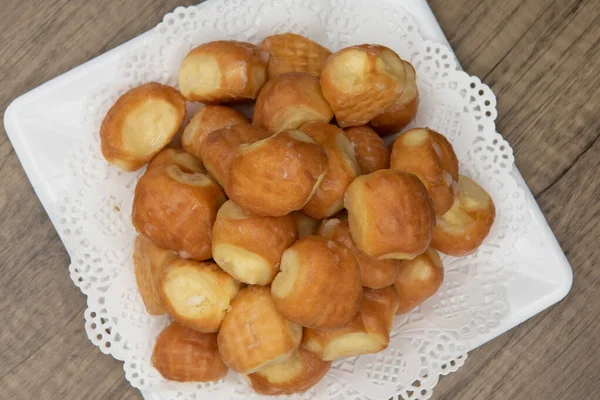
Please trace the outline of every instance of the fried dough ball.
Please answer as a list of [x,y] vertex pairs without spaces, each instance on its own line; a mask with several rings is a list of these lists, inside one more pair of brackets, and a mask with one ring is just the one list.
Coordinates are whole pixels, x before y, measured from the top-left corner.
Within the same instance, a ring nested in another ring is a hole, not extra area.
[[332,108],[339,126],[343,128],[353,126],[364,125],[377,116],[383,113],[398,100],[404,89],[405,75],[405,68],[401,59],[395,52],[384,46],[379,45],[363,44],[342,49],[328,58],[322,70],[320,80],[323,94]]
[[139,234],[134,243],[133,258],[136,281],[141,296],[147,311],[151,315],[161,315],[167,313],[160,297],[159,290],[160,275],[164,267],[171,261],[177,258],[177,254],[172,251],[163,249],[157,247],[149,240]]
[[321,359],[301,347],[285,361],[275,364],[266,366],[251,374],[245,376],[250,385],[255,392],[264,395],[287,395],[304,392],[319,382],[327,373],[332,363]]
[[395,287],[399,295],[400,303],[396,314],[402,314],[407,313],[435,294],[441,285],[444,277],[444,271],[442,262],[440,257],[436,250],[429,246],[426,252],[418,256],[412,260],[407,260],[401,261],[398,275],[395,283]]
[[234,41],[213,41],[199,46],[193,49],[186,55],[181,64],[178,75],[179,87],[186,100],[207,103],[222,103],[255,99],[266,81],[267,75],[268,53],[262,51],[250,43]]
[[225,188],[227,184],[227,178],[231,161],[233,156],[240,146],[250,144],[269,137],[270,133],[260,128],[247,124],[240,124],[228,127],[214,131],[208,134],[203,142],[203,145],[200,151],[200,156],[210,174],[217,180],[221,187]]
[[389,259],[379,260],[371,258],[357,248],[351,236],[348,221],[336,218],[323,221],[318,231],[319,235],[336,241],[351,249],[356,259],[360,269],[361,281],[363,287],[378,289],[388,287],[394,283],[398,272],[399,260]]
[[258,96],[255,106],[253,118],[253,124],[274,133],[287,129],[295,129],[308,122],[317,121],[328,123],[333,117],[333,111],[323,95],[318,78],[307,73],[299,72],[289,72],[278,76],[268,81]]
[[289,72],[304,72],[318,77],[322,68],[326,60],[331,54],[329,50],[317,43],[301,35],[290,33],[284,33],[268,36],[259,44],[259,48],[269,53],[270,57],[268,67],[268,78],[271,79],[281,74]]
[[433,233],[432,246],[443,253],[457,257],[465,256],[477,250],[489,233],[495,219],[495,204],[487,192],[475,182],[466,176],[459,175],[458,182],[458,192],[455,196],[453,205],[445,214],[437,218],[437,223]]
[[199,158],[202,158],[201,149],[203,143],[208,134],[217,130],[241,124],[249,124],[250,121],[241,113],[229,107],[217,105],[204,105],[196,111],[184,128],[181,140],[183,148],[189,153]]
[[218,349],[216,333],[202,333],[183,326],[177,322],[173,323],[162,331],[156,339],[151,359],[153,365],[165,379],[182,382],[204,382],[217,381],[227,376],[228,368],[221,359]]
[[167,167],[151,169],[142,176],[136,185],[133,202],[132,219],[133,224],[137,231],[149,239],[159,247],[179,252],[182,257],[204,260],[211,257],[211,233],[218,208],[226,201],[222,189],[206,175],[198,173],[184,173],[176,164]]
[[348,186],[360,173],[354,150],[351,143],[342,130],[336,126],[321,122],[311,122],[301,126],[300,129],[313,139],[317,143],[321,145],[327,154],[327,171],[322,181],[313,196],[306,204],[303,209],[304,213],[314,218],[319,219],[329,217],[343,209],[343,197]]
[[287,249],[297,238],[297,232],[294,218],[290,215],[278,217],[261,217],[246,212],[230,199],[219,209],[213,229],[212,247],[213,258],[218,265],[240,282],[256,285],[269,285],[279,271],[279,265],[283,251]]
[[390,153],[387,147],[379,135],[372,129],[365,125],[344,129],[344,134],[348,137],[352,144],[354,149],[358,165],[362,174],[369,174],[381,169],[388,169],[390,166]]
[[458,179],[458,160],[450,143],[444,136],[430,129],[413,129],[405,132],[397,138],[393,145],[391,156],[391,168],[412,173],[418,177],[424,184],[433,202],[436,216],[441,216],[449,210],[454,201],[454,188]]
[[182,150],[173,148],[166,148],[162,150],[155,156],[151,160],[147,167],[147,171],[157,168],[167,167],[171,165],[175,165],[180,168],[183,173],[207,173],[201,160]]
[[176,89],[156,82],[151,82],[132,89],[120,97],[107,113],[100,128],[101,149],[104,157],[108,162],[126,171],[135,171],[144,165],[163,148],[167,146],[178,130],[184,119],[186,110],[185,99]]
[[363,175],[354,180],[347,190],[345,197],[345,206],[348,212],[348,219],[352,237],[358,248],[371,257],[381,259],[411,259],[424,252],[430,244],[435,220],[433,205],[425,187],[415,175],[401,171],[391,170],[380,170],[368,175]]
[[273,365],[285,361],[298,349],[302,336],[302,327],[287,320],[276,311],[269,288],[264,286],[248,286],[240,291],[236,298],[232,302],[230,310],[225,317],[218,336],[219,350],[223,360],[231,369],[244,374],[251,374],[269,365]]
[[317,236],[308,236],[296,242],[284,252],[281,261],[280,272],[275,278],[271,286],[271,291],[276,309],[287,319],[303,326],[319,329],[336,329],[349,323],[354,317],[360,304],[361,290],[360,271],[355,258],[349,249],[332,240]]
[[313,196],[317,190],[327,170],[327,155],[324,149],[310,137],[300,130],[286,130],[272,136],[249,145],[240,147],[232,157],[229,170],[226,191],[230,198],[247,211],[257,215],[268,216],[282,216],[296,210],[302,209]]
[[370,125],[382,136],[387,136],[399,132],[414,120],[417,114],[419,101],[418,89],[416,82],[416,73],[413,66],[409,63],[403,60],[403,64],[405,68],[405,78],[404,89],[401,95],[396,102],[392,105],[383,113],[371,120]]
[[200,262],[188,259],[179,259],[170,262],[162,271],[160,276],[159,293],[169,316],[183,325],[201,332],[209,333],[218,331],[232,300],[237,295],[241,284],[212,262]]
[[399,296],[393,286],[381,289],[364,289],[359,311],[353,320],[347,325],[339,329],[326,331],[307,328],[304,331],[302,346],[325,361],[329,361],[345,357],[351,357],[366,354],[372,354],[384,350],[389,344],[392,327],[393,319],[399,304]]

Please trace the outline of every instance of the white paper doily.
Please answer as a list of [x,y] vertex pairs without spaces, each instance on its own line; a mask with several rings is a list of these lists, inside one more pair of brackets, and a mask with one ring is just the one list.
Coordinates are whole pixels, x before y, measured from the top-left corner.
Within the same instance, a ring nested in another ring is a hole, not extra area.
[[70,268],[72,281],[88,296],[88,308],[85,313],[86,331],[91,341],[105,353],[123,361],[127,379],[136,387],[167,398],[188,399],[235,399],[258,398],[233,371],[223,381],[207,384],[185,384],[165,381],[151,365],[150,357],[155,337],[168,323],[167,316],[157,317],[147,315],[136,285],[132,262],[132,242],[136,235],[130,220],[133,189],[141,172],[131,174],[123,172],[105,162],[100,153],[98,132],[103,116],[116,99],[129,88],[151,80],[176,85],[176,74],[180,61],[193,46],[216,39],[233,39],[257,43],[267,35],[289,31],[305,35],[334,51],[351,44],[378,43],[388,46],[416,67],[420,96],[419,112],[412,126],[428,126],[446,135],[453,144],[461,165],[461,173],[471,176],[489,192],[497,206],[497,218],[489,236],[476,254],[460,259],[444,257],[445,279],[439,292],[411,313],[397,318],[389,347],[381,353],[337,361],[321,383],[296,399],[386,399],[398,395],[406,399],[428,399],[440,376],[456,370],[464,363],[470,343],[499,325],[510,312],[505,290],[514,275],[517,262],[513,245],[525,233],[529,216],[526,195],[511,175],[514,160],[511,147],[495,130],[496,100],[490,89],[478,79],[458,70],[453,53],[445,46],[423,39],[410,13],[395,2],[379,1],[375,4],[358,0],[224,0],[205,2],[198,6],[178,9],[167,15],[154,31],[154,38],[149,46],[137,48],[122,59],[120,70],[109,86],[99,88],[87,98],[83,123],[86,139],[83,145],[70,151],[67,166],[70,177],[70,189],[60,200],[59,232],[72,258]]

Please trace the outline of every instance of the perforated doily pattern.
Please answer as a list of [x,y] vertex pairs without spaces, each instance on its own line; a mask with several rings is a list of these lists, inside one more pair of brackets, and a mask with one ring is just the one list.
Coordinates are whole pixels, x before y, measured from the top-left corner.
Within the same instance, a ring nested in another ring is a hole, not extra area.
[[381,353],[337,361],[320,384],[293,399],[385,399],[396,396],[413,400],[428,400],[440,376],[456,370],[465,362],[470,343],[499,325],[510,312],[506,292],[519,261],[514,258],[515,240],[526,231],[529,215],[525,194],[511,176],[514,160],[511,147],[495,130],[496,100],[491,90],[477,78],[458,70],[454,54],[446,46],[422,39],[416,22],[397,1],[363,2],[359,0],[224,0],[205,2],[198,6],[176,9],[159,24],[149,45],[135,49],[122,59],[120,68],[108,84],[91,93],[85,104],[84,135],[81,145],[71,150],[66,166],[71,179],[70,190],[60,201],[59,233],[71,256],[70,274],[74,282],[88,297],[85,328],[90,340],[105,353],[124,361],[125,376],[133,386],[154,393],[155,397],[182,399],[236,399],[259,398],[249,388],[243,378],[232,372],[223,380],[209,384],[177,383],[164,380],[149,362],[155,337],[169,323],[166,316],[154,317],[146,313],[135,282],[131,257],[135,233],[130,220],[134,185],[142,172],[129,174],[109,165],[101,156],[98,132],[104,115],[110,106],[125,91],[144,82],[155,81],[175,85],[180,60],[196,44],[218,39],[233,39],[257,43],[267,35],[288,31],[303,34],[333,50],[360,43],[380,43],[390,47],[415,66],[420,96],[419,113],[411,127],[427,126],[445,134],[452,143],[461,162],[461,172],[475,179],[490,193],[497,207],[497,219],[487,240],[475,254],[459,259],[444,256],[445,280],[439,292],[411,313],[396,318],[390,346]]

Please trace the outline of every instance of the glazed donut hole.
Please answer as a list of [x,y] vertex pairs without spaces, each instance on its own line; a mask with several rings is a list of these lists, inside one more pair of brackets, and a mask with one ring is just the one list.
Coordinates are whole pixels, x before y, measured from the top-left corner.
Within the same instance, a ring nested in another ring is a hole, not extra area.
[[405,68],[399,56],[390,49],[384,46],[363,44],[363,45],[347,47],[330,56],[324,66],[321,75],[321,84],[324,96],[332,107],[339,127],[346,127],[363,125],[382,113],[397,101],[403,91],[405,78]]
[[164,315],[166,311],[159,294],[160,278],[161,272],[168,263],[179,257],[175,252],[157,247],[149,240],[139,234],[134,242],[133,256],[134,270],[136,280],[140,293],[143,302],[147,311],[151,315]]
[[140,168],[162,149],[167,146],[180,127],[185,116],[185,100],[177,90],[171,87],[154,82],[150,82],[132,89],[120,97],[107,113],[100,128],[101,149],[104,157],[108,162],[126,171],[134,171]]
[[283,362],[288,359],[299,347],[302,336],[302,327],[285,319],[276,310],[268,287],[262,286],[248,286],[240,291],[231,304],[231,309],[226,315],[218,336],[218,344],[220,353],[224,362],[233,370],[243,374],[250,374],[268,366]]
[[351,142],[356,156],[357,162],[362,174],[369,174],[381,169],[388,169],[390,166],[390,152],[382,139],[373,129],[365,125],[343,129],[345,134]]
[[351,236],[348,221],[336,218],[323,220],[318,232],[319,235],[334,240],[350,249],[353,253],[360,268],[361,282],[363,287],[375,289],[380,289],[392,285],[395,281],[398,271],[399,260],[389,259],[378,260],[370,257],[357,248]]
[[409,63],[403,60],[403,64],[405,71],[405,79],[402,93],[395,103],[389,107],[381,114],[370,121],[370,124],[382,137],[391,135],[399,132],[412,122],[415,118],[418,110],[419,94],[416,81],[416,73],[413,66]]
[[295,129],[308,122],[317,121],[327,123],[333,119],[333,112],[329,104],[323,95],[319,79],[313,75],[301,72],[289,72],[278,75],[266,84],[258,96],[254,110],[253,119],[253,124],[274,133],[289,129]]
[[171,262],[163,269],[160,279],[159,292],[164,305],[170,317],[183,325],[201,332],[209,333],[218,331],[232,300],[237,294],[240,288],[240,284],[216,265],[210,262],[200,262],[192,260],[180,259]]
[[189,101],[196,101],[206,103],[227,103],[235,101],[254,99],[266,81],[267,73],[268,53],[262,51],[250,43],[234,41],[215,41],[203,44],[193,49],[186,55],[181,64],[178,75],[179,86],[182,94]]
[[213,258],[220,267],[239,281],[247,284],[262,285],[270,284],[279,270],[279,264],[282,254],[297,238],[297,232],[294,218],[290,215],[278,217],[261,217],[246,212],[230,199],[219,209],[213,229],[212,240],[212,248]]
[[217,181],[222,188],[226,188],[227,184],[227,177],[229,172],[231,161],[237,150],[243,145],[247,145],[269,137],[270,135],[267,131],[249,124],[237,124],[232,126],[227,127],[213,131],[206,135],[199,153],[202,160],[211,176]]
[[183,148],[189,153],[192,154],[198,158],[202,158],[201,148],[207,135],[217,130],[241,124],[249,124],[250,121],[241,113],[229,107],[218,105],[202,105],[193,115],[185,127],[182,134],[181,140]]
[[325,149],[327,157],[327,170],[316,191],[303,208],[304,213],[314,218],[321,219],[331,216],[343,209],[343,199],[345,191],[354,178],[358,176],[360,172],[352,144],[339,127],[321,122],[311,122],[299,128]]
[[321,380],[330,369],[331,362],[321,360],[320,358],[301,347],[287,359],[279,363],[268,365],[251,374],[244,376],[250,385],[255,392],[265,395],[285,395],[303,392],[309,389]]
[[270,54],[268,69],[268,77],[271,79],[281,74],[289,72],[304,72],[315,76],[319,76],[324,63],[331,54],[329,50],[317,43],[303,36],[291,33],[286,33],[268,36],[259,44],[259,48]]
[[228,373],[228,368],[221,359],[218,349],[216,333],[203,333],[183,326],[177,322],[173,322],[160,333],[156,340],[151,358],[152,364],[165,379],[182,382],[209,382],[221,380]]
[[435,222],[435,216],[432,202],[424,186],[415,175],[397,170],[380,170],[368,175],[363,175],[355,179],[349,187],[345,195],[344,203],[348,213],[348,219],[351,235],[358,249],[374,259],[412,259],[426,250],[430,243]]
[[355,259],[349,249],[332,240],[317,236],[308,236],[296,242],[284,252],[281,261],[280,272],[275,278],[271,286],[271,292],[275,306],[279,313],[289,320],[305,327],[310,327],[320,329],[333,329],[341,327],[349,323],[354,317],[358,309],[361,296],[360,272]]
[[352,322],[344,327],[334,330],[321,330],[305,328],[302,344],[303,347],[325,361],[330,361],[346,357],[352,357],[365,354],[372,354],[384,350],[389,344],[394,315],[399,304],[399,295],[392,286],[381,289],[363,289],[362,296],[359,310]]
[[433,202],[434,208],[437,216],[442,215],[448,211],[454,202],[454,188],[458,179],[458,161],[451,144],[444,136],[430,129],[413,129],[403,133],[394,142],[391,154],[391,168],[412,173],[418,177],[425,186]]
[[223,191],[209,176],[201,173],[185,173],[177,165],[171,165],[166,167],[154,168],[146,172],[137,183],[134,193],[132,216],[132,222],[137,231],[153,242],[158,247],[178,252],[186,257],[198,260],[205,260],[211,258],[211,234],[217,211],[224,202],[225,198]]
[[395,283],[395,287],[398,292],[400,298],[397,314],[401,314],[408,313],[436,293],[442,283],[444,275],[444,271],[442,261],[435,248],[429,247],[427,251],[411,260],[404,260],[400,262],[399,271]]
[[495,205],[488,193],[480,186],[468,177],[460,175],[458,181],[458,190],[451,209],[442,216],[437,218],[437,223],[433,233],[432,246],[446,254],[458,257],[467,255],[474,252],[483,242],[489,233],[495,219]]
[[173,165],[178,166],[183,173],[207,173],[201,160],[186,152],[184,150],[172,148],[165,148],[159,152],[156,156],[154,156],[148,165],[146,171],[148,171],[157,168],[167,167]]
[[313,196],[317,190],[326,173],[328,159],[325,150],[309,136],[300,130],[286,130],[265,139],[260,140],[250,145],[242,146],[233,154],[228,173],[226,191],[230,198],[247,211],[257,215],[268,216],[282,216],[303,208]]

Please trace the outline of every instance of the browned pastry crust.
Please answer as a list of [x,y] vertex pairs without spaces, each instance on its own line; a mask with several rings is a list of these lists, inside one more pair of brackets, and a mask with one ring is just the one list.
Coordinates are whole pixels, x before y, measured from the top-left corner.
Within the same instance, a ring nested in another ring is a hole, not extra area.
[[342,130],[336,126],[321,122],[311,122],[301,126],[300,129],[313,139],[317,143],[322,146],[328,156],[327,171],[322,181],[313,196],[306,204],[303,209],[304,213],[314,218],[321,219],[331,216],[343,209],[343,196],[348,186],[360,173],[354,150],[351,143]]
[[412,260],[407,260],[401,261],[398,276],[395,283],[395,287],[399,295],[400,303],[396,314],[402,314],[407,313],[435,294],[441,285],[444,277],[444,271],[442,262],[436,250],[429,246],[426,252],[418,256]]
[[270,133],[260,128],[247,124],[239,124],[211,132],[206,137],[200,152],[200,156],[210,174],[217,180],[221,187],[225,188],[227,183],[227,178],[231,160],[234,154],[240,146],[250,144],[269,137]]
[[296,242],[284,252],[281,261],[281,271],[275,278],[271,286],[271,291],[276,308],[281,315],[290,320],[303,326],[319,329],[335,329],[346,325],[354,318],[360,303],[361,292],[360,271],[355,258],[349,249],[332,240],[318,236],[308,236]]
[[122,95],[108,111],[101,125],[100,132],[102,154],[108,162],[127,171],[134,171],[140,168],[169,143],[178,130],[184,119],[186,110],[185,99],[176,89],[156,82],[151,82],[132,89]]
[[160,276],[159,293],[162,301],[170,317],[185,326],[204,333],[218,332],[222,322],[233,298],[237,295],[240,288],[240,283],[223,271],[214,262],[202,262],[186,259],[178,259],[170,262],[162,271]]
[[171,261],[177,258],[177,254],[169,250],[162,249],[157,247],[149,240],[140,235],[135,239],[133,253],[134,269],[137,285],[144,304],[148,313],[152,315],[161,315],[166,313],[159,292],[159,282],[162,269]]
[[347,325],[339,329],[326,331],[307,328],[304,331],[302,346],[322,359],[328,361],[341,358],[376,353],[385,349],[389,343],[393,319],[399,304],[398,294],[392,286],[381,289],[364,289],[359,311],[353,320]]
[[212,247],[213,258],[218,265],[240,282],[257,285],[269,285],[279,270],[279,265],[282,254],[297,238],[297,232],[294,218],[290,215],[278,217],[266,217],[249,214],[231,200],[229,200],[219,209],[213,229]]
[[443,253],[457,257],[465,256],[475,251],[482,243],[489,233],[495,219],[495,204],[487,192],[475,182],[466,176],[459,175],[458,182],[458,191],[455,196],[453,205],[445,214],[437,218],[437,223],[433,233],[432,246]]
[[338,125],[344,127],[363,125],[384,112],[397,101],[404,89],[405,75],[405,68],[399,56],[389,48],[379,45],[363,44],[342,49],[328,58],[322,70],[320,79],[323,93],[334,112]]
[[296,129],[306,122],[317,121],[328,123],[333,117],[333,111],[323,95],[318,78],[307,73],[297,72],[289,72],[278,76],[268,81],[258,96],[254,109],[253,124],[274,133],[287,129]]
[[216,333],[201,333],[174,322],[162,331],[157,338],[154,347],[151,360],[153,365],[165,379],[182,382],[203,382],[218,381],[227,375],[228,367],[223,363],[218,350]]
[[348,221],[335,218],[327,220],[323,220],[318,232],[319,235],[325,237],[335,240],[351,249],[355,257],[360,268],[362,286],[375,289],[385,288],[391,285],[395,282],[398,271],[399,260],[390,259],[378,260],[368,256],[357,248],[351,236]]
[[441,216],[449,210],[454,201],[454,188],[458,179],[458,160],[450,143],[444,136],[432,130],[419,128],[406,131],[395,140],[391,155],[391,168],[412,173],[418,177],[424,184],[433,202],[434,208],[437,216]]
[[371,257],[381,259],[411,259],[424,252],[430,244],[432,234],[435,223],[435,216],[432,202],[425,187],[415,175],[401,171],[391,170],[380,170],[371,174],[358,177],[349,187],[345,196],[345,206],[348,212],[348,218],[352,237],[358,248]]
[[241,113],[229,107],[217,105],[204,105],[196,111],[184,128],[181,140],[183,148],[189,153],[201,159],[201,147],[207,135],[212,132],[221,129],[241,124],[249,124],[250,121]]
[[172,165],[176,165],[185,173],[207,173],[200,159],[197,158],[181,149],[169,148],[165,148],[159,152],[156,156],[153,157],[147,167],[147,171],[156,168],[166,167]]
[[331,362],[324,361],[301,347],[284,362],[266,366],[254,373],[247,375],[246,378],[253,390],[258,393],[264,395],[287,395],[304,392],[314,386],[326,375],[330,368]]
[[372,129],[365,125],[343,129],[344,132],[352,143],[358,164],[362,174],[369,174],[381,169],[388,169],[390,165],[390,153],[387,147],[379,135]]
[[137,231],[149,239],[159,247],[179,252],[182,256],[200,260],[211,258],[211,233],[218,208],[224,203],[225,197],[222,189],[206,175],[197,173],[185,174],[176,164],[167,167],[151,169],[142,176],[136,185],[133,202],[132,221]]
[[230,198],[247,211],[257,215],[268,216],[283,216],[293,211],[301,209],[312,197],[318,188],[327,170],[327,156],[325,150],[317,143],[302,131],[294,130],[286,130],[272,136],[249,145],[240,147],[232,157],[229,170],[226,191]]
[[308,216],[300,211],[295,211],[291,213],[291,214],[295,221],[298,234],[298,239],[301,239],[307,236],[316,235],[320,225],[320,221]]
[[269,53],[270,57],[268,67],[268,78],[271,79],[283,73],[292,72],[304,72],[318,77],[323,66],[326,60],[331,54],[329,50],[315,42],[303,36],[291,33],[285,33],[268,36],[259,44],[259,48]]
[[373,128],[382,136],[387,136],[399,132],[414,120],[418,111],[419,97],[416,81],[416,74],[414,68],[410,63],[403,61],[405,69],[405,80],[403,92],[396,102],[392,105],[382,114],[374,118],[370,123]]
[[215,41],[200,45],[189,52],[181,63],[178,76],[180,90],[187,100],[208,103],[220,103],[255,99],[267,78],[268,53],[262,51],[250,43],[234,41]]
[[291,322],[282,317],[275,309],[269,288],[264,286],[248,286],[240,291],[237,297],[232,301],[231,308],[224,320],[218,336],[219,349],[224,362],[232,369],[240,373],[249,374],[267,366],[281,362],[287,359],[298,349],[302,335],[302,327]]

